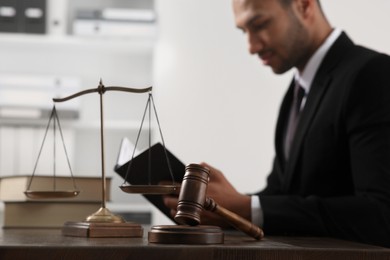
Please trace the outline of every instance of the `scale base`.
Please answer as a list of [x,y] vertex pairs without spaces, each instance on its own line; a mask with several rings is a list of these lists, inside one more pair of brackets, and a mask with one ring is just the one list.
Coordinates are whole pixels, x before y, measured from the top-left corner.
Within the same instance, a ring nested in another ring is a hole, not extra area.
[[120,216],[114,215],[110,210],[105,207],[101,207],[100,209],[86,218],[86,222],[90,222],[99,223],[103,222],[104,223],[125,223],[126,221]]
[[224,241],[224,235],[222,231],[219,227],[213,226],[192,226],[170,225],[162,225],[158,226],[153,226],[148,233],[148,241],[151,243],[174,244],[222,244]]
[[141,225],[134,223],[127,222],[121,223],[115,223],[93,222],[85,222],[87,221],[79,222],[69,222],[71,221],[65,223],[62,229],[62,233],[64,236],[85,237],[143,237],[143,229]]

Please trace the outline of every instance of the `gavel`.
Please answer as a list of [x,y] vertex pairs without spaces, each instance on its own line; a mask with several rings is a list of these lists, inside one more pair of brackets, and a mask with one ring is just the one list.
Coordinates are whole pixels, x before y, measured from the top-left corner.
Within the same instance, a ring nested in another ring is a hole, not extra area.
[[174,218],[179,224],[194,226],[198,225],[202,222],[200,216],[203,209],[216,213],[235,228],[258,240],[262,239],[264,235],[262,229],[238,215],[218,205],[213,199],[206,197],[207,187],[209,179],[209,169],[198,164],[188,164],[185,169],[185,174],[181,186],[176,214]]

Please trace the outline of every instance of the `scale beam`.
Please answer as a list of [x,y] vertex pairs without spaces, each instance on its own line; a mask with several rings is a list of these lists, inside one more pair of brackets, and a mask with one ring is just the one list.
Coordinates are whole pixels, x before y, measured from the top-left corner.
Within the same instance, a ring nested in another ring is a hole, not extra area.
[[64,102],[83,95],[98,92],[96,93],[103,94],[107,91],[118,91],[134,93],[144,93],[152,91],[152,87],[144,88],[140,89],[123,87],[117,86],[110,86],[106,87],[103,85],[101,79],[99,85],[97,88],[92,89],[88,89],[71,95],[67,97],[61,98],[53,98],[54,103],[55,102]]

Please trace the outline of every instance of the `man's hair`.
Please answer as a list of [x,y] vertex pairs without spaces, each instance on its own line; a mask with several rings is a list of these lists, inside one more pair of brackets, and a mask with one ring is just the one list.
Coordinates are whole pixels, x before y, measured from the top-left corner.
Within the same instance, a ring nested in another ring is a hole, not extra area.
[[[279,0],[279,1],[282,5],[286,7],[290,6],[290,5],[293,0]],[[317,0],[318,5],[321,7],[320,2],[320,0]]]
[[279,0],[280,3],[284,6],[289,6],[291,4],[292,0]]

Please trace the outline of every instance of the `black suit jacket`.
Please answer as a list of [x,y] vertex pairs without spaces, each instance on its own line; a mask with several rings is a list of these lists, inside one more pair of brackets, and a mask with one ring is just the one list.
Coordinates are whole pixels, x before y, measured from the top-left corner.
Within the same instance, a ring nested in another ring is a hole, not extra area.
[[264,229],[266,234],[281,234],[329,236],[390,247],[390,57],[355,45],[344,32],[336,41],[325,57],[316,74],[297,128],[289,160],[285,162],[283,152],[283,138],[292,98],[292,84],[287,92],[282,104],[277,124],[275,142],[276,154],[272,171],[267,180],[267,187],[259,194],[264,216]]

